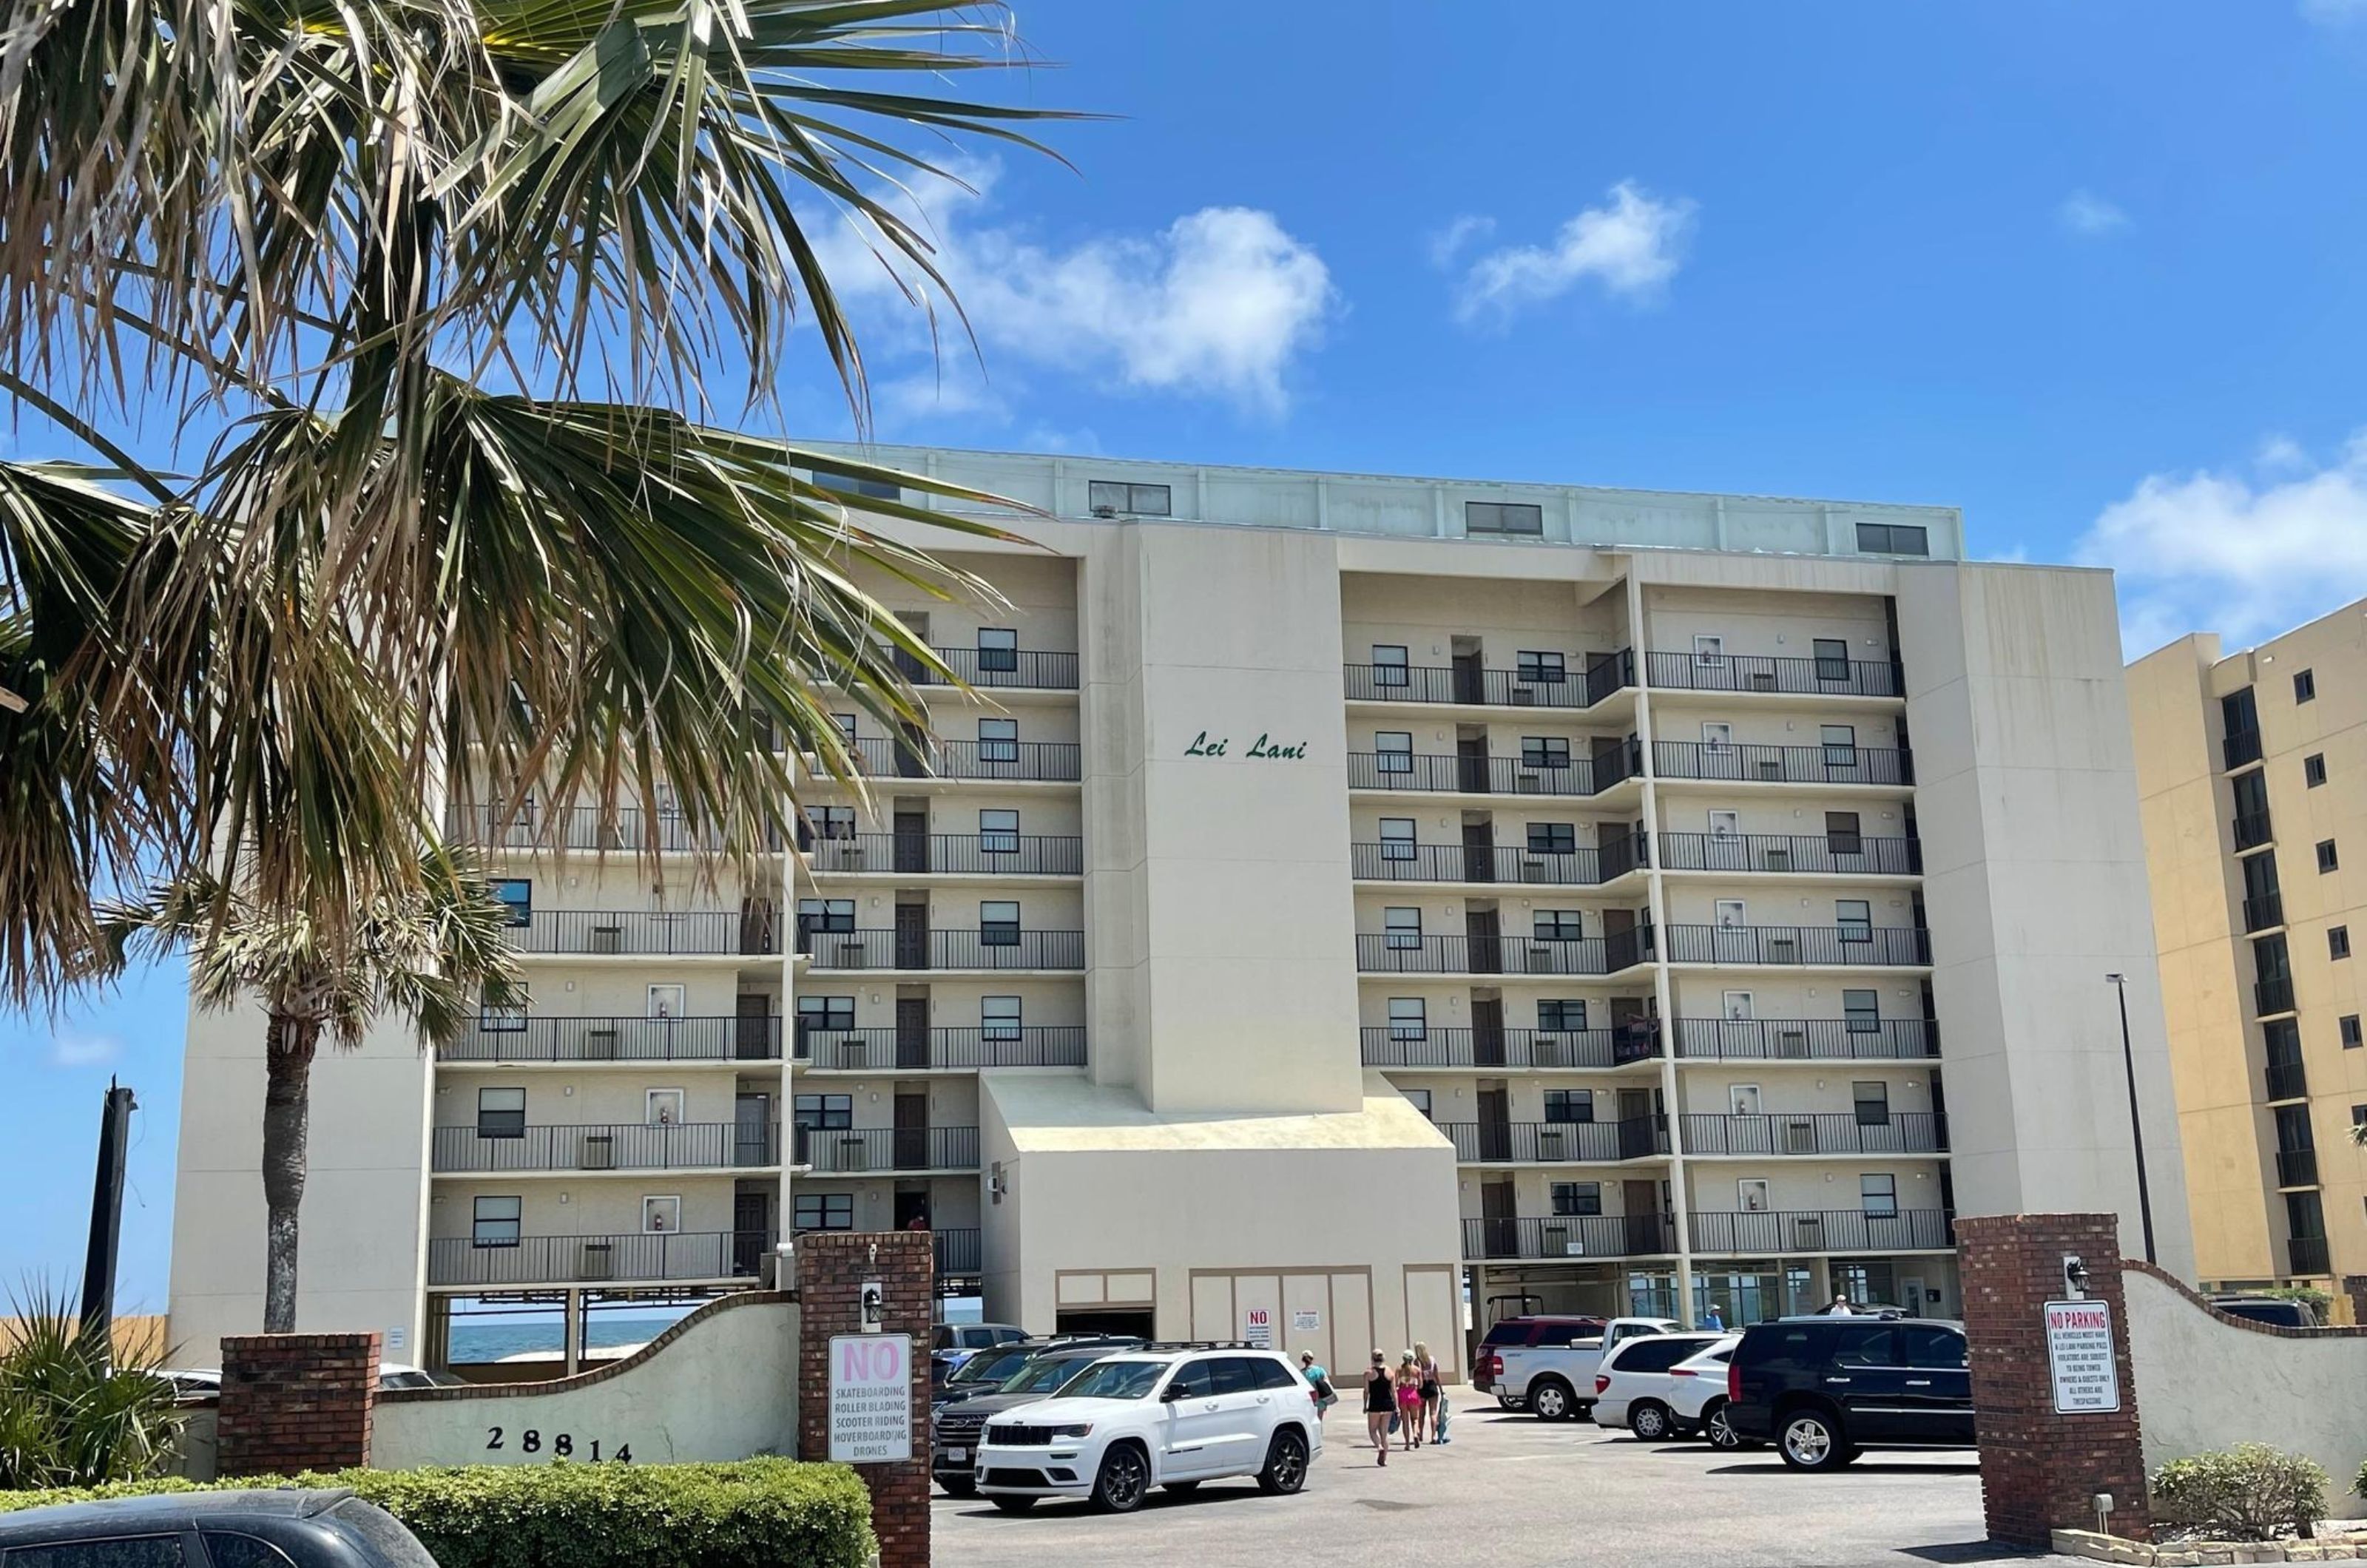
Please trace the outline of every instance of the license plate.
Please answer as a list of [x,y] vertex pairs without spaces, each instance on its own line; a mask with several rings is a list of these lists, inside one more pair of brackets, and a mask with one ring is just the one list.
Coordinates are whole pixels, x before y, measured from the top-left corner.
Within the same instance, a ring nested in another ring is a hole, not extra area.
[[951,1448],[946,1450],[947,1462],[954,1464],[968,1463],[969,1457],[968,1450],[962,1448]]

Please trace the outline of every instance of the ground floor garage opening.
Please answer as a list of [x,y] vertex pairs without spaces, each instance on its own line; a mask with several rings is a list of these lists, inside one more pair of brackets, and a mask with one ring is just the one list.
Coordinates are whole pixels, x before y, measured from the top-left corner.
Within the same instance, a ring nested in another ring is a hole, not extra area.
[[1056,1332],[1061,1335],[1103,1335],[1134,1337],[1147,1340],[1155,1337],[1155,1312],[1150,1306],[1138,1308],[1061,1308],[1057,1314]]

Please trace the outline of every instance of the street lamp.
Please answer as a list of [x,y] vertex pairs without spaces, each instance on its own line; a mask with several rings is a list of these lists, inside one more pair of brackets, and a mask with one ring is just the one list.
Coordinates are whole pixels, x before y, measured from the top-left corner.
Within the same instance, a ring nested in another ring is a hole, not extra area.
[[2154,1231],[2139,1111],[2133,1048],[2126,1001],[2126,976],[2112,972],[2104,978],[2115,986],[2118,995],[2124,1062],[2146,1261],[2151,1264],[2157,1261]]

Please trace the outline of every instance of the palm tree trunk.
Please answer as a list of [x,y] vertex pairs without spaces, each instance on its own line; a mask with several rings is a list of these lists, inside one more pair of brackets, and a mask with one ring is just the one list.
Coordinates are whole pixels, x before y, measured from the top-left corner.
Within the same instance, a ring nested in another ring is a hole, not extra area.
[[323,1026],[319,1014],[274,1010],[269,1018],[266,1040],[266,1090],[260,1165],[266,1208],[266,1251],[263,1330],[267,1333],[291,1333],[295,1331],[298,1276],[299,1213],[307,1170],[309,1076]]

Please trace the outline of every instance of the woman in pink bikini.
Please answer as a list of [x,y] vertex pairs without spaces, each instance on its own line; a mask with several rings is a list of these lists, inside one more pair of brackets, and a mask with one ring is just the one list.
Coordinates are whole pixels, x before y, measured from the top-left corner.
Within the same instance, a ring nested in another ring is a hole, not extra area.
[[1422,1409],[1421,1375],[1413,1354],[1410,1350],[1402,1353],[1393,1380],[1399,1420],[1400,1449],[1421,1446],[1420,1420]]

